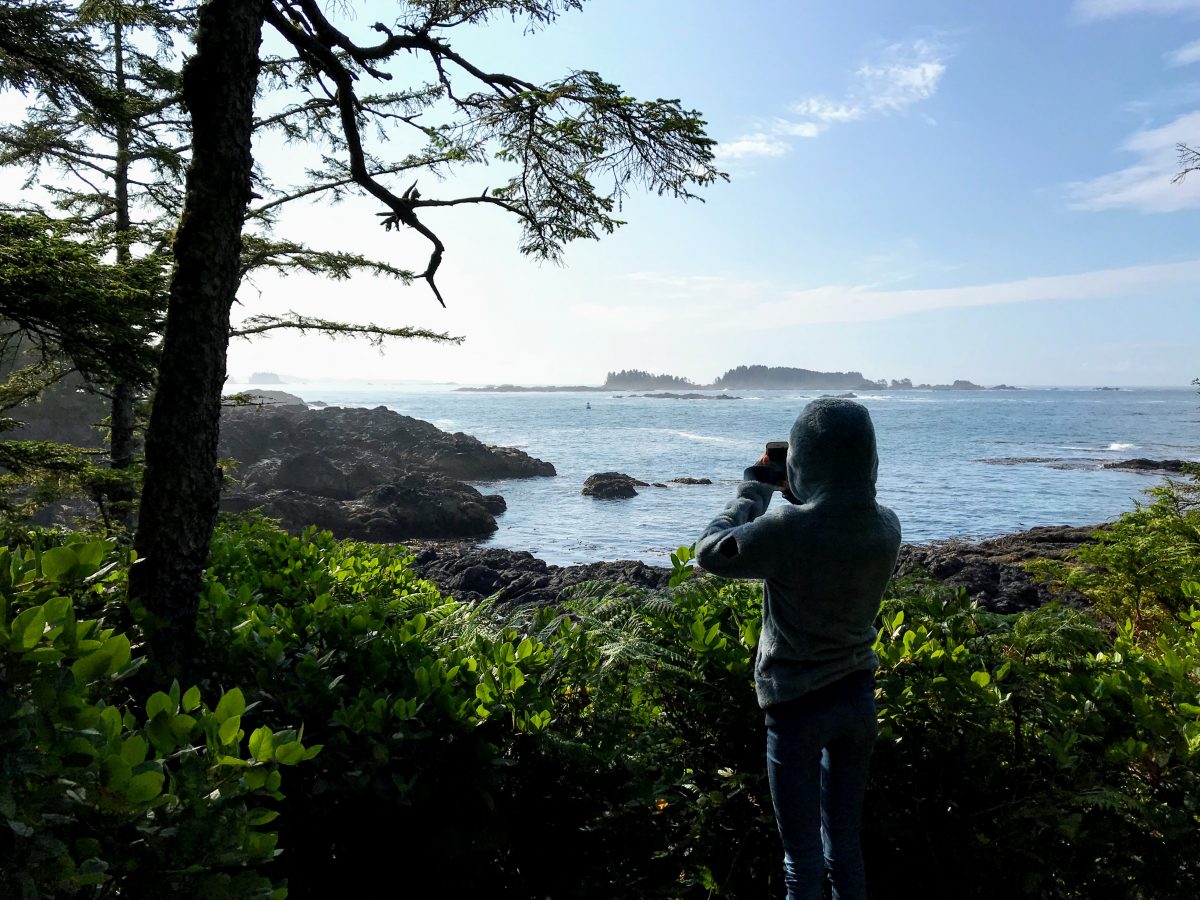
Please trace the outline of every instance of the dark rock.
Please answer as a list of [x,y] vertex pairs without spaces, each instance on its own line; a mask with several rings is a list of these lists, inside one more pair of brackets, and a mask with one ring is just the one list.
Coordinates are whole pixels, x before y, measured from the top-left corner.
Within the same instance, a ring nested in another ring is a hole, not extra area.
[[351,511],[350,537],[379,542],[394,542],[413,537],[428,538],[447,538],[485,536],[494,531],[497,526],[482,494],[472,487],[434,473],[425,472],[402,475],[394,482],[373,489],[358,499],[345,504]]
[[1118,462],[1105,463],[1102,468],[1155,473],[1182,473],[1184,464],[1189,464],[1189,461],[1176,459],[1162,460],[1154,460],[1143,458],[1137,458]]
[[692,392],[686,393],[658,392],[660,393],[647,393],[640,395],[628,395],[631,397],[640,396],[645,398],[658,399],[697,400],[739,400],[743,398],[726,394],[704,394]]
[[[565,567],[551,566],[527,552],[473,546],[463,543],[408,543],[414,552],[413,567],[422,576],[435,582],[442,591],[463,601],[474,601],[493,595],[504,606],[556,604],[567,590],[579,584],[593,581],[655,591],[666,587],[672,570],[635,561],[602,562]],[[1011,613],[1038,607],[1051,598],[1050,592],[1025,572],[1020,564],[1034,558],[1062,559],[1069,551],[1091,540],[1098,527],[1049,526],[978,542],[953,541],[902,546],[896,575],[923,577],[953,588],[963,587],[970,597],[992,612]],[[1078,594],[1055,595],[1057,599],[1076,606],[1086,605]]]
[[[969,597],[993,612],[1012,613],[1039,607],[1053,598],[1048,589],[1024,570],[1022,563],[1038,558],[1063,559],[1070,551],[1091,540],[1095,532],[1106,526],[1043,526],[1019,533],[977,542],[945,541],[922,545],[903,545],[895,573],[900,577],[926,574],[948,587],[965,589]],[[1082,597],[1072,593],[1056,597],[1074,605],[1082,605]]]
[[556,474],[553,466],[516,449],[487,446],[470,435],[445,433],[431,424],[379,407],[372,409],[329,407],[315,411],[303,405],[231,407],[223,410],[219,454],[238,462],[238,482],[227,487],[223,509],[262,508],[267,515],[281,519],[285,528],[296,533],[311,523],[332,530],[337,537],[389,542],[415,537],[434,538],[482,537],[496,530],[494,516],[506,511],[505,500],[497,494],[485,495],[456,479],[477,481]]
[[651,590],[664,589],[671,574],[671,569],[649,566],[637,561],[604,562],[566,567],[551,566],[527,552],[490,548],[473,548],[460,545],[428,545],[417,549],[412,566],[422,576],[435,582],[442,591],[460,600],[475,601],[490,596],[497,596],[503,606],[543,605],[557,602],[568,589],[584,582],[597,581]]
[[682,477],[671,479],[669,483],[672,483],[688,485],[711,485],[713,482],[708,478]]
[[246,466],[266,458],[279,459],[302,452],[318,453],[347,474],[360,464],[374,469],[381,484],[392,474],[417,468],[427,468],[455,478],[474,481],[555,475],[554,466],[514,448],[491,447],[466,434],[447,434],[429,423],[380,407],[374,409],[330,407],[315,409],[291,406],[267,407],[231,407],[223,410],[219,453]]
[[307,408],[306,402],[298,396],[284,391],[266,390],[250,390],[243,393],[257,403],[266,406],[287,406]]
[[355,491],[351,490],[346,474],[334,465],[325,457],[313,452],[304,452],[282,460],[276,470],[273,486],[277,489],[298,491],[322,497],[345,500],[350,499],[355,495]]
[[487,510],[494,515],[498,515],[504,513],[507,509],[507,505],[505,499],[500,494],[482,495],[482,503]]
[[599,499],[621,499],[637,496],[636,486],[650,486],[645,482],[641,481],[624,474],[615,472],[605,472],[589,476],[585,482],[581,494],[588,496],[592,496]]

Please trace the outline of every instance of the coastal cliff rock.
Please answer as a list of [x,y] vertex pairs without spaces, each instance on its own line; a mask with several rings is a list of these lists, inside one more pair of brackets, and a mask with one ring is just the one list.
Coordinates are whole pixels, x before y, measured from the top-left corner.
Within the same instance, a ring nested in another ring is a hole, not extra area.
[[272,407],[234,407],[223,410],[219,454],[248,466],[265,459],[281,459],[307,452],[318,453],[343,472],[361,465],[375,470],[383,481],[390,473],[412,468],[429,469],[454,478],[478,481],[556,475],[553,464],[533,458],[519,449],[488,446],[472,436],[461,433],[448,434],[429,423],[394,412],[382,406],[371,409],[332,407],[317,409],[289,405]]
[[221,508],[228,510],[260,509],[294,532],[314,524],[340,537],[385,542],[417,538],[462,538],[486,536],[496,529],[495,517],[507,508],[500,495],[484,495],[458,479],[480,480],[555,475],[554,466],[516,449],[486,445],[470,435],[445,433],[431,424],[379,407],[372,409],[330,407],[314,410],[295,405],[232,407],[223,411],[219,455],[237,461],[236,481],[226,489]]
[[639,486],[644,487],[649,485],[645,482],[624,474],[615,472],[607,472],[590,475],[586,480],[581,492],[584,496],[590,496],[600,499],[623,499],[632,497],[638,494],[635,488]]

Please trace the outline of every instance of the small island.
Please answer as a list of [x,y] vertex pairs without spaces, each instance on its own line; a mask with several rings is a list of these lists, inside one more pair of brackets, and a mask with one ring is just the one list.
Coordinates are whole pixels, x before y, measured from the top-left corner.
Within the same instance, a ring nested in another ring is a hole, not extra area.
[[[641,390],[654,391],[669,390],[666,394],[642,395],[678,399],[739,399],[695,393],[699,391],[725,391],[731,389],[791,390],[886,391],[918,390],[933,391],[971,391],[994,390],[1017,391],[1023,389],[1004,383],[989,387],[964,379],[957,379],[948,384],[913,383],[910,378],[870,380],[858,371],[828,372],[792,367],[770,367],[762,365],[743,365],[726,371],[709,384],[700,384],[685,377],[636,369],[609,371],[601,385],[524,385],[506,384],[455,388],[462,392],[505,393],[564,392],[595,392],[617,390]],[[678,388],[691,389],[682,393],[670,391]]]

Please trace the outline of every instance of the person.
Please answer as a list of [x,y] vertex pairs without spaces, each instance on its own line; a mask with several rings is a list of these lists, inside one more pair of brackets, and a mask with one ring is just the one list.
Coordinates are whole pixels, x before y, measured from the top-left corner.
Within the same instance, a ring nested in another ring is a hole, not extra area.
[[[763,467],[750,468],[734,499],[703,533],[696,548],[699,566],[721,577],[763,579],[763,620],[754,669],[757,698],[766,715],[768,779],[784,852],[784,872],[788,900],[819,900],[828,880],[835,900],[864,900],[866,888],[859,832],[870,757],[878,728],[874,703],[875,617],[898,556],[901,528],[896,514],[874,500],[878,462],[874,429],[866,407],[845,399],[820,399],[805,406],[791,429],[786,461],[786,486],[752,480]],[[792,502],[767,511],[774,489],[789,488]]]

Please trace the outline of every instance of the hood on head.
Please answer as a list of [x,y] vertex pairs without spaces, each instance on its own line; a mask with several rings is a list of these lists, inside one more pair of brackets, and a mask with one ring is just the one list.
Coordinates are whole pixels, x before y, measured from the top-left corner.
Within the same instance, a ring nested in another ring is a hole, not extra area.
[[820,399],[810,402],[801,412],[790,431],[787,463],[788,481],[792,493],[801,503],[834,493],[850,498],[868,500],[874,498],[878,466],[874,428],[867,409],[859,403],[842,399]]

